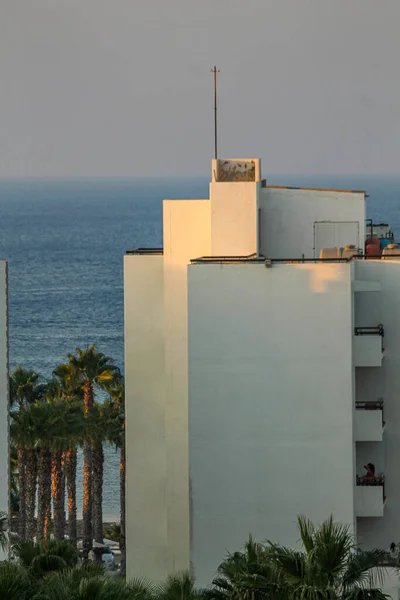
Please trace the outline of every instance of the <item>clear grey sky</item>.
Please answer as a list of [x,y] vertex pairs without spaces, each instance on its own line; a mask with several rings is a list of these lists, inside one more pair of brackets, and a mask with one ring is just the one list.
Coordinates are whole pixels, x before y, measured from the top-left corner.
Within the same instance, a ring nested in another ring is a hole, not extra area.
[[221,71],[219,78],[220,156],[261,156],[264,173],[398,172],[400,149],[400,0],[0,0],[0,64],[1,86],[0,117],[0,176],[118,176],[208,174],[213,151],[211,67],[216,63]]

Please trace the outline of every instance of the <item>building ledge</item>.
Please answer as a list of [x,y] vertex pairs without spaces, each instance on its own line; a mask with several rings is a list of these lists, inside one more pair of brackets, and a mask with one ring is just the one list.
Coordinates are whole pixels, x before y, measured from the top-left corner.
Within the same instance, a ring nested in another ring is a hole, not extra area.
[[313,191],[325,192],[344,193],[363,194],[367,197],[366,191],[362,190],[348,190],[333,188],[324,188],[308,187],[288,186],[270,185],[265,186],[269,189],[281,189],[290,190]]
[[163,248],[134,248],[136,249],[127,250],[126,253],[128,255],[163,255]]

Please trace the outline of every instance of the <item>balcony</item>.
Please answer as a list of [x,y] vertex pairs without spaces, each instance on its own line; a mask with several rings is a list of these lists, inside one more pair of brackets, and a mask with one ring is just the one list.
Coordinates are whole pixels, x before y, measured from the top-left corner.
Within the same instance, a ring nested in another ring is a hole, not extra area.
[[355,490],[355,511],[356,517],[382,517],[384,513],[385,497],[385,479],[383,475],[372,479],[364,477],[357,477],[357,484]]
[[353,341],[353,358],[355,367],[381,367],[384,351],[383,344],[384,330],[382,325],[370,327],[355,327]]
[[381,442],[383,438],[384,427],[385,425],[383,411],[383,399],[380,399],[374,402],[356,402],[356,409],[354,427],[354,440],[357,442]]

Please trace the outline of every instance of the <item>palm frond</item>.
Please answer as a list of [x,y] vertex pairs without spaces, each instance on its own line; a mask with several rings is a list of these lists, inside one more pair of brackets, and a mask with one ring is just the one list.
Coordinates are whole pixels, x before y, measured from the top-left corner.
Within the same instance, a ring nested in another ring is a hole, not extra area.
[[298,527],[303,545],[307,553],[310,553],[314,548],[314,542],[315,528],[311,520],[303,515],[298,515]]
[[291,585],[298,585],[304,582],[306,574],[307,565],[306,560],[306,555],[301,552],[290,549],[290,548],[279,546],[275,544],[271,544],[271,558],[277,566],[278,570],[282,575],[286,582]]
[[319,567],[328,574],[332,583],[334,577],[340,573],[345,567],[350,557],[351,551],[355,549],[355,542],[349,531],[349,526],[334,521],[332,515],[316,529],[314,536],[314,543],[313,558],[314,562],[318,563]]
[[195,583],[194,579],[188,571],[182,571],[169,576],[164,583],[158,585],[155,590],[155,597],[159,600],[194,600],[197,596],[197,592],[195,589]]
[[30,572],[36,577],[42,577],[46,574],[53,571],[60,571],[67,568],[67,563],[60,557],[55,555],[47,554],[41,554],[34,557],[31,563]]
[[0,563],[0,596],[1,600],[30,600],[31,597],[32,587],[31,583],[25,569],[11,563]]
[[386,570],[382,565],[387,557],[387,552],[376,549],[368,551],[359,551],[353,554],[347,563],[345,571],[342,577],[343,585],[344,589],[348,589],[354,586],[374,586],[377,584],[382,586],[385,578]]

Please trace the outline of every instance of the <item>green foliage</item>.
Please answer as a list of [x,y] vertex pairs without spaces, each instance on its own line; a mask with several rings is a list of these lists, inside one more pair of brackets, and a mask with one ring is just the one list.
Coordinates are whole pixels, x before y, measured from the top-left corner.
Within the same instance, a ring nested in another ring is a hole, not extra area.
[[57,557],[62,560],[66,567],[72,567],[77,564],[78,554],[75,546],[71,543],[67,541],[58,541],[46,539],[37,543],[30,541],[21,542],[16,544],[13,548],[15,556],[19,559],[21,566],[28,568],[32,566],[34,559],[40,556],[48,556]]
[[283,584],[287,586],[288,596],[296,600],[313,600],[321,598],[354,600],[358,599],[381,600],[384,596],[379,588],[384,576],[384,570],[381,566],[386,557],[386,552],[382,550],[376,550],[365,552],[357,548],[347,526],[334,522],[332,515],[317,528],[304,517],[298,517],[298,526],[303,547],[303,551],[298,551],[275,544],[270,544],[269,555],[272,566],[276,573],[281,577]]
[[0,563],[0,596],[1,600],[29,600],[32,598],[31,594],[33,587],[27,571],[23,568],[10,563]]
[[0,511],[0,548],[4,551],[6,550],[8,541],[7,538],[7,533],[6,531],[8,523],[8,517],[6,513],[2,511]]
[[120,524],[116,523],[113,523],[106,526],[103,531],[104,537],[104,538],[118,542],[119,542],[121,534],[121,528]]
[[170,576],[167,578],[166,582],[159,585],[154,589],[155,600],[200,600],[201,594],[195,587],[195,581],[189,572],[184,571]]
[[219,566],[217,576],[209,590],[197,590],[193,577],[187,572],[177,573],[167,578],[164,583],[155,585],[141,579],[136,579],[126,583],[120,578],[107,575],[100,563],[87,563],[77,567],[76,549],[68,543],[45,540],[37,544],[26,542],[15,546],[15,552],[22,566],[6,563],[0,564],[0,600],[235,600],[386,600],[378,584],[383,574],[381,565],[387,553],[376,550],[363,552],[356,547],[347,527],[337,523],[330,518],[317,527],[303,517],[299,517],[298,524],[303,549],[295,550],[272,543],[260,544],[250,537],[242,550],[229,555]]
[[66,387],[75,388],[79,387],[79,384],[83,385],[88,381],[93,385],[104,387],[107,383],[111,383],[114,379],[120,375],[118,367],[113,364],[113,359],[100,352],[98,352],[94,343],[92,346],[88,346],[84,349],[76,348],[76,354],[68,354],[68,362],[58,367],[58,371],[55,371],[55,375],[62,372]]
[[60,556],[49,554],[41,554],[34,557],[31,563],[30,570],[34,577],[44,577],[47,573],[55,571],[59,571],[63,570],[67,568],[67,563]]
[[41,399],[46,388],[41,376],[36,372],[32,370],[27,370],[20,366],[17,366],[12,374],[11,374],[9,382],[10,394],[10,403],[12,408],[16,407],[20,408],[38,400]]
[[251,600],[268,599],[286,599],[287,587],[282,583],[282,578],[277,572],[270,558],[270,553],[268,548],[257,542],[250,536],[244,547],[243,551],[238,551],[230,555],[219,565],[217,577],[213,581],[212,588],[202,593],[211,600],[239,600],[251,598]]
[[111,578],[104,575],[101,569],[101,565],[95,564],[91,566],[84,566],[51,574],[45,577],[41,585],[35,600],[155,600],[151,591],[151,587],[140,581],[134,581],[128,584],[121,580]]

